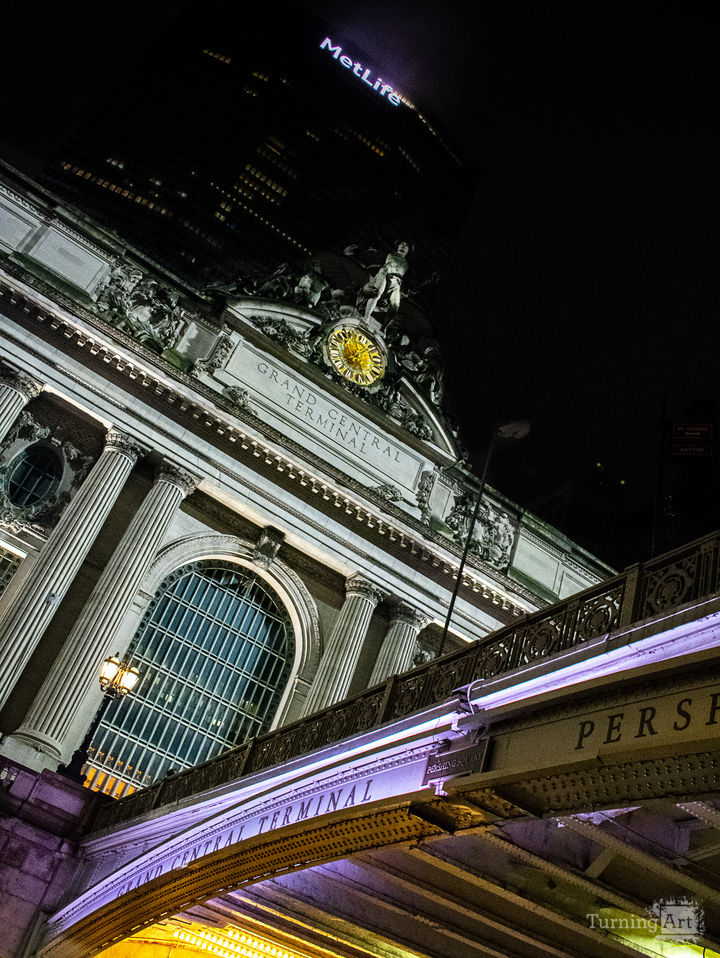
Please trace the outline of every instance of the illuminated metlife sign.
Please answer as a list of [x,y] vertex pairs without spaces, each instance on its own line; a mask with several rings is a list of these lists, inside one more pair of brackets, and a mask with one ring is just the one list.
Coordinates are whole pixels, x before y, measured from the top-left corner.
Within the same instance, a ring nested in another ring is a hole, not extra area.
[[387,99],[392,105],[397,106],[402,102],[400,95],[387,83],[380,77],[374,77],[372,71],[342,52],[342,46],[333,44],[330,38],[326,36],[320,44],[320,48],[329,51],[333,58],[381,96]]

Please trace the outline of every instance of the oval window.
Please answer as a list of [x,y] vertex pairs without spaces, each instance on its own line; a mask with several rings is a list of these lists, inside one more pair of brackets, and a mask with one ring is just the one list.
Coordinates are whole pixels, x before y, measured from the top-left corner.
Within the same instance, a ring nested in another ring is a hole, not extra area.
[[62,475],[62,464],[60,458],[52,448],[36,445],[21,452],[10,465],[5,482],[6,495],[13,505],[23,507],[32,506],[50,497],[56,489]]

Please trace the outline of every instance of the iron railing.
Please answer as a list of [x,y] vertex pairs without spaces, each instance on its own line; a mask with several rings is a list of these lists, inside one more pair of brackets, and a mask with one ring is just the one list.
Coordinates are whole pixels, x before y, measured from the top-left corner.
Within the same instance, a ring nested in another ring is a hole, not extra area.
[[279,764],[312,751],[447,700],[453,690],[480,679],[496,677],[624,627],[714,594],[719,589],[720,533],[714,533],[648,562],[628,567],[623,573],[511,624],[474,643],[432,661],[301,720],[251,740],[211,760],[100,808],[94,828],[105,828],[205,790]]

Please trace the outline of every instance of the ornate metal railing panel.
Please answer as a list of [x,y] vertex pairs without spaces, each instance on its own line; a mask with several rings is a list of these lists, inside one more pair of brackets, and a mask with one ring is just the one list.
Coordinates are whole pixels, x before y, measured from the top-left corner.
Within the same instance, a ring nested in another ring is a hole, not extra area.
[[720,586],[720,534],[713,534],[644,564],[629,567],[624,573],[508,626],[479,641],[336,704],[316,714],[242,744],[207,763],[164,780],[119,801],[106,804],[99,811],[95,826],[102,829],[248,774],[266,769],[356,734],[446,700],[454,690],[476,680],[502,675],[616,630],[716,593]]

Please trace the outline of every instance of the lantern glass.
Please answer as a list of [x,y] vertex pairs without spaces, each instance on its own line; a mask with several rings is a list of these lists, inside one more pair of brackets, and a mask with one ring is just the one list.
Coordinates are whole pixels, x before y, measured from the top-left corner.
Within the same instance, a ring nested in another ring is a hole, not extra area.
[[101,668],[100,679],[100,683],[103,688],[110,686],[113,682],[122,664],[119,658],[112,656],[105,660]]
[[135,686],[140,676],[139,670],[134,667],[128,669],[124,669],[120,677],[119,684],[120,690],[123,695],[131,691]]

